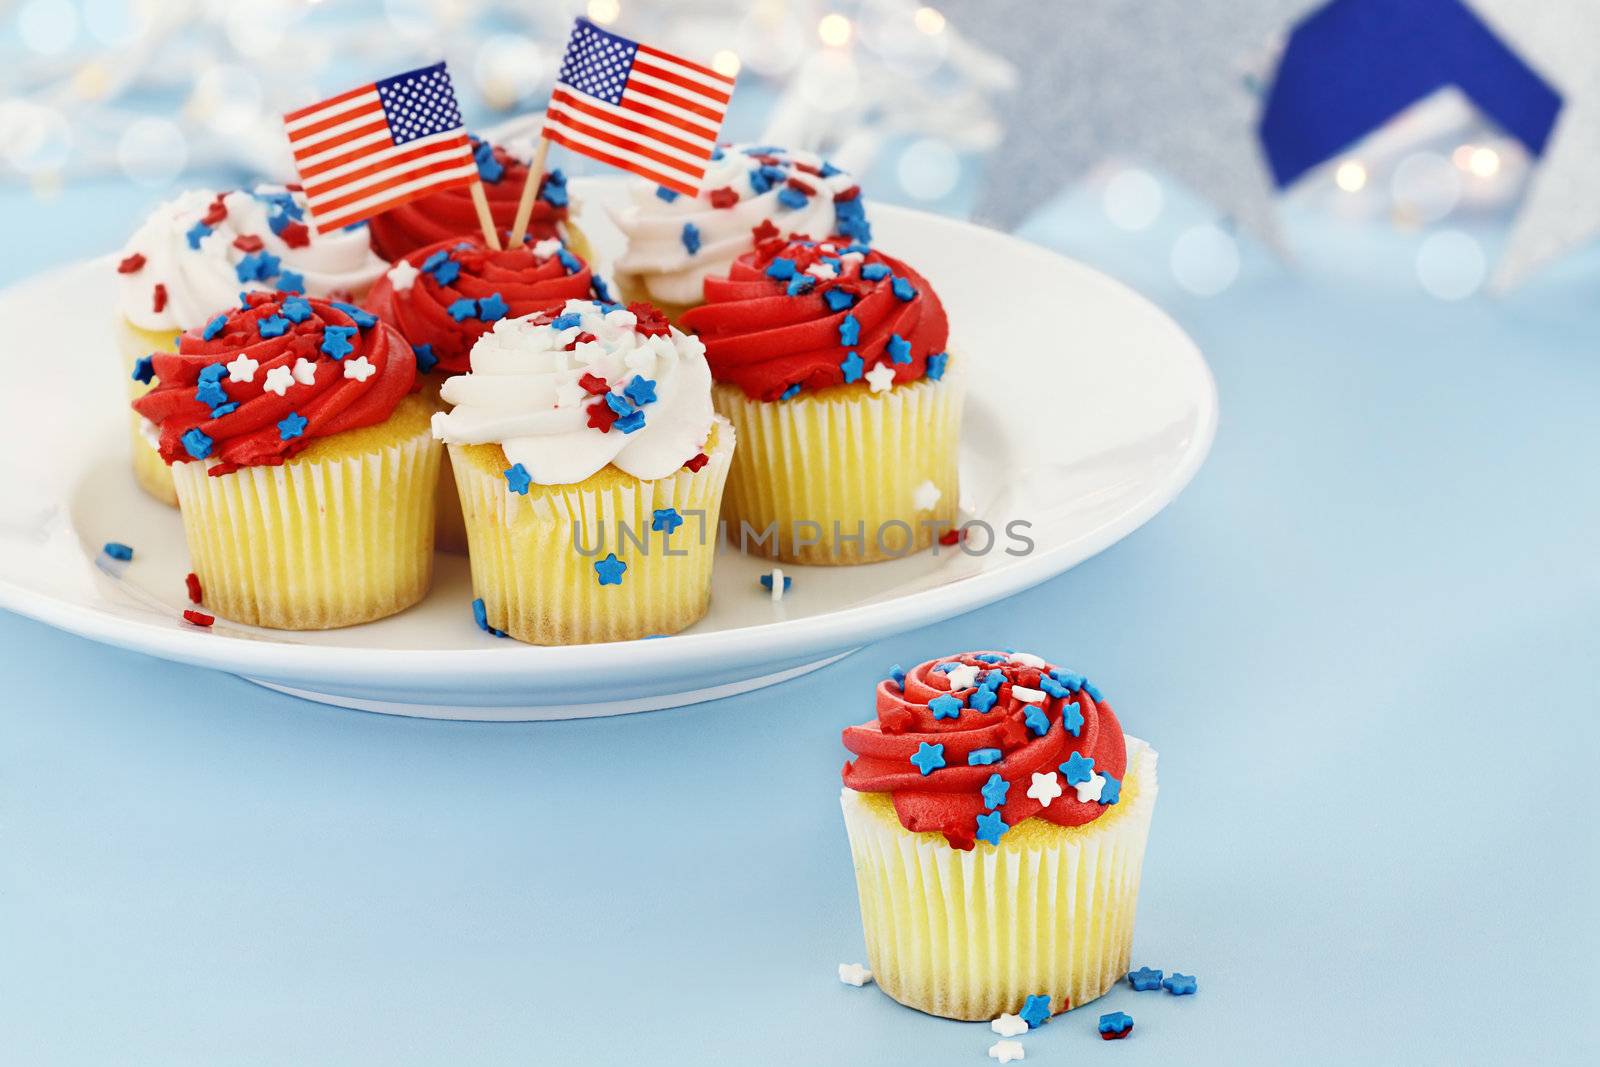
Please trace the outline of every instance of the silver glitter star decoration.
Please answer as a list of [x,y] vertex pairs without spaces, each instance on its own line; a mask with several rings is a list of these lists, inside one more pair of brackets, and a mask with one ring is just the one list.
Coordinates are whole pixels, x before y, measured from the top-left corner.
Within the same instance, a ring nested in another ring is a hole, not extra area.
[[947,16],[977,43],[1011,57],[1020,71],[1020,87],[1007,104],[1007,134],[992,158],[978,210],[980,218],[1012,229],[1053,195],[1111,157],[1147,164],[1186,184],[1242,229],[1278,246],[1273,187],[1256,132],[1261,108],[1261,85],[1293,23],[1323,0],[1228,0],[1224,3],[1201,3],[1196,0],[1082,0],[1048,7],[1033,0],[990,0],[946,7]]
[[1495,290],[1508,291],[1542,266],[1600,235],[1600,4],[1593,0],[1473,0],[1472,7],[1501,38],[1556,89],[1563,101],[1552,134],[1536,166],[1492,282]]

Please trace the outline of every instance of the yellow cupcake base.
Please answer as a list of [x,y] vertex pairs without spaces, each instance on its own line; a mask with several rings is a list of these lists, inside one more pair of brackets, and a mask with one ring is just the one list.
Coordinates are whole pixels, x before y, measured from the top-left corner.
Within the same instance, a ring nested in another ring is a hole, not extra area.
[[[698,473],[683,469],[656,481],[641,481],[609,466],[582,482],[570,485],[531,486],[526,496],[510,492],[503,472],[509,465],[499,445],[450,445],[449,449],[466,524],[474,592],[484,601],[489,625],[527,643],[554,645],[626,640],[678,632],[701,618],[709,605],[711,570],[718,543],[716,521],[736,435],[719,419],[706,446],[709,461]],[[613,552],[627,566],[620,584],[599,585],[595,563]],[[653,511],[673,507],[685,520],[671,535],[651,531]],[[623,528],[643,542],[645,548],[622,535]],[[575,524],[582,544],[573,543]]]
[[[132,466],[136,481],[147,494],[168,505],[176,506],[178,501],[170,469],[145,436],[141,426],[144,419],[130,408],[128,412]],[[173,341],[178,331],[156,332],[141,329],[122,319],[117,341],[124,357],[124,371],[130,401],[137,399],[152,387],[134,380],[132,376],[137,359],[153,353],[175,351]]]
[[283,465],[250,467],[212,478],[203,462],[174,463],[172,469],[193,567],[204,588],[204,608],[232,621],[285,630],[313,630],[355,625],[400,612],[425,596],[431,579],[435,498],[441,449],[429,430],[430,406],[418,395],[406,397],[386,423],[319,439]]
[[868,959],[876,983],[895,1000],[912,1008],[951,1019],[982,1020],[1020,1011],[1029,995],[1048,994],[1056,1011],[1083,1005],[1106,993],[1129,969],[1135,914],[1145,846],[1157,791],[1156,754],[1145,742],[1129,737],[1127,770],[1118,802],[1091,824],[1065,828],[1034,817],[1007,831],[997,847],[980,841],[971,852],[956,850],[938,833],[914,833],[901,827],[888,794],[842,791],[841,798],[856,874]]
[[[952,358],[945,376],[937,381],[922,379],[875,393],[862,381],[773,402],[752,400],[735,386],[719,383],[712,390],[715,409],[732,423],[741,443],[729,479],[724,512],[730,539],[739,544],[743,527],[751,531],[740,547],[787,562],[820,565],[861,564],[902,557],[928,548],[938,534],[954,526],[959,511],[958,443],[963,395],[960,364]],[[918,488],[930,481],[940,492],[932,508],[917,508]],[[775,527],[775,536],[756,544],[768,527]]]

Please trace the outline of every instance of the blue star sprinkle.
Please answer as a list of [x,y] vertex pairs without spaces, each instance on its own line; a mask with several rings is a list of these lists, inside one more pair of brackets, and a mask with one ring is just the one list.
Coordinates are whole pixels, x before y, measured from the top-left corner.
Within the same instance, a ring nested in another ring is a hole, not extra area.
[[810,291],[816,285],[816,278],[808,274],[797,274],[788,281],[785,294],[791,297],[798,296]]
[[691,222],[684,222],[680,237],[681,242],[688,254],[694,255],[701,249],[701,237],[698,228]]
[[153,356],[147,355],[138,358],[135,362],[131,377],[135,380],[147,385],[154,379]]
[[625,434],[630,434],[644,427],[646,419],[644,411],[636,409],[618,418],[613,424],[614,428]]
[[460,264],[453,260],[447,260],[431,273],[438,286],[445,287],[450,285],[459,278],[460,270]]
[[1081,689],[1089,695],[1091,699],[1098,703],[1102,701],[1103,697],[1101,691],[1094,685],[1085,678],[1081,683]]
[[932,669],[935,673],[948,673],[961,665],[958,661],[950,661],[936,664]]
[[582,262],[567,249],[563,247],[557,250],[556,257],[568,274],[574,274],[580,272],[583,268]]
[[798,395],[802,391],[802,387],[801,383],[793,383],[785,389],[779,397],[780,402],[791,399]]
[[1076,702],[1069,700],[1062,703],[1062,719],[1064,729],[1076,737],[1081,735],[1081,729],[1084,723],[1084,718]]
[[111,558],[127,562],[133,558],[134,550],[128,545],[117,542],[107,542],[103,547],[103,552]]
[[278,290],[286,292],[305,292],[304,274],[289,270],[284,270],[279,273],[276,283]]
[[998,773],[993,773],[980,790],[987,807],[991,810],[997,809],[1006,803],[1010,784]]
[[368,330],[377,324],[378,320],[376,316],[362,308],[352,304],[336,301],[331,301],[332,306],[343,312],[352,319],[361,330]]
[[628,564],[619,560],[614,553],[608,553],[607,557],[594,563],[599,585],[621,585],[623,576]]
[[1121,781],[1108,774],[1102,774],[1104,781],[1099,801],[1103,805],[1111,805],[1117,803],[1120,798]]
[[848,354],[845,360],[840,363],[840,368],[843,374],[844,383],[852,383],[861,379],[864,368],[864,362],[857,352],[852,349]]
[[270,253],[263,251],[245,255],[236,265],[236,276],[240,282],[265,281],[279,274],[280,258]]
[[944,747],[943,743],[935,744],[930,744],[926,742],[920,742],[917,752],[910,757],[910,762],[915,765],[923,776],[945,766]]
[[519,462],[514,464],[503,472],[509,491],[522,495],[527,495],[531,482],[531,476],[524,466]]
[[664,186],[658,186],[654,194],[664,202],[670,203],[678,199],[680,194],[674,190]]
[[1166,978],[1161,984],[1173,995],[1191,995],[1197,992],[1197,982],[1195,976],[1182,974],[1175,971],[1170,977]]
[[893,279],[891,287],[893,293],[899,300],[907,302],[915,298],[917,294],[916,290],[907,279],[898,276]]
[[567,188],[567,179],[563,171],[559,168],[551,168],[542,181],[539,197],[556,208],[568,206],[569,200]]
[[984,748],[971,751],[968,756],[968,766],[982,766],[991,765],[1000,761],[1003,754],[999,748]]
[[767,276],[777,280],[786,280],[796,276],[796,266],[794,260],[784,257],[775,257],[769,264],[765,272]]
[[657,398],[655,390],[656,382],[641,375],[632,378],[622,392],[637,405],[641,406],[655,402]]
[[624,416],[635,410],[635,406],[630,399],[623,395],[613,392],[608,392],[603,396],[606,403],[618,416]]
[[[766,590],[770,592],[773,587],[774,578],[772,573],[767,573],[759,576],[759,584]],[[792,587],[792,576],[785,575],[783,578],[783,591],[786,592]]]
[[260,336],[264,338],[271,338],[283,335],[291,328],[291,321],[280,315],[276,315],[258,320],[257,325]]
[[213,407],[210,412],[211,419],[219,419],[234,412],[238,407],[237,402],[230,401]]
[[904,670],[899,664],[895,664],[891,667],[889,680],[898,688],[903,691],[906,674]]
[[194,459],[204,459],[210,456],[214,441],[197,427],[193,427],[185,432],[179,440],[187,453]]
[[1049,1021],[1052,1015],[1051,998],[1048,994],[1028,995],[1022,1009],[1018,1014],[1023,1021],[1027,1023],[1030,1029],[1035,1029]]
[[438,357],[434,354],[431,344],[422,344],[414,347],[414,352],[419,370],[425,373],[429,372],[438,364]]
[[450,260],[449,250],[438,249],[425,258],[421,266],[422,271],[431,273]]
[[1000,655],[986,653],[975,655],[972,658],[984,663],[991,664],[991,665],[1001,663],[1005,661],[1005,657]]
[[1064,698],[1070,695],[1068,690],[1046,674],[1040,677],[1038,688],[1053,698]]
[[227,325],[227,314],[219,314],[207,323],[202,334],[204,340],[209,341],[220,335]]
[[203,383],[215,383],[220,382],[227,372],[227,365],[221,362],[207,365],[198,372],[197,380]]
[[892,361],[897,364],[908,364],[912,362],[911,347],[909,342],[897,334],[892,334],[887,346],[888,353]]
[[826,290],[822,295],[829,310],[836,312],[844,310],[852,306],[855,302],[855,297],[847,290],[837,287]]
[[447,312],[454,321],[461,322],[469,318],[478,317],[478,301],[471,298],[459,298],[447,306]]
[[477,598],[472,601],[472,609],[475,622],[481,630],[494,636],[503,638],[508,636],[505,632],[490,626],[487,620],[487,615],[485,603],[482,598]]
[[[609,290],[604,280],[597,275],[591,275],[591,288],[593,297],[604,304],[612,304],[612,298]],[[607,311],[615,309],[607,307]]]
[[501,181],[504,175],[504,167],[494,156],[492,147],[489,143],[480,141],[474,149],[474,159],[481,179],[492,184]]
[[282,302],[280,306],[280,314],[294,323],[299,324],[311,317],[313,310],[309,302],[301,296],[292,296]]
[[308,420],[294,411],[278,422],[277,426],[281,439],[285,441],[302,436],[306,428]]
[[860,330],[860,322],[851,314],[847,314],[840,323],[838,328],[841,345],[846,347],[855,345],[859,342]]
[[1092,757],[1086,758],[1079,753],[1073,751],[1067,761],[1058,766],[1067,785],[1076,785],[1089,781],[1094,772],[1094,761]]
[[981,686],[997,692],[999,688],[1005,680],[1004,672],[997,670],[989,670],[984,676],[981,682]]
[[1153,991],[1161,988],[1164,972],[1160,970],[1141,966],[1139,970],[1128,972],[1127,979],[1132,988],[1137,991]]
[[487,297],[480,299],[478,307],[478,318],[485,322],[492,322],[502,318],[509,313],[509,306],[504,300],[499,292],[494,292]]
[[1055,669],[1049,672],[1049,676],[1070,690],[1075,691],[1081,688],[1085,680],[1082,676],[1063,669]]
[[341,360],[353,351],[352,340],[356,333],[356,327],[349,327],[326,324],[323,328],[323,339],[319,350],[334,360]]
[[1028,705],[1024,715],[1024,722],[1028,729],[1036,736],[1042,736],[1047,733],[1050,725],[1048,717],[1038,705]]
[[998,700],[997,695],[993,689],[984,686],[978,688],[968,699],[968,703],[973,709],[983,713],[989,712]]
[[196,222],[185,234],[188,245],[192,250],[198,250],[203,239],[213,232],[211,227],[202,222]]
[[961,699],[949,694],[945,694],[929,700],[928,707],[936,720],[947,718],[955,719],[959,717],[963,704]]
[[1002,836],[1010,829],[1010,825],[1004,822],[1000,812],[992,811],[986,814],[977,816],[976,837],[993,845],[998,845]]
[[654,510],[652,514],[652,530],[672,534],[684,521],[676,509],[671,507]]
[[942,379],[945,373],[948,361],[948,353],[942,352],[928,355],[926,366],[926,377],[936,381]]
[[228,402],[230,399],[218,381],[202,379],[194,395],[195,400],[208,407],[215,407]]
[[804,193],[797,189],[786,185],[778,194],[777,200],[785,206],[796,210],[804,208],[809,203],[809,199]]
[[880,263],[868,263],[861,266],[860,273],[862,278],[869,281],[876,281],[882,279],[890,274],[890,270],[887,265]]
[[581,324],[581,316],[577,313],[566,313],[555,318],[550,325],[553,330],[560,331],[577,327]]
[[1121,1036],[1130,1031],[1135,1023],[1130,1015],[1119,1011],[1101,1015],[1098,1022],[1098,1030],[1100,1034]]

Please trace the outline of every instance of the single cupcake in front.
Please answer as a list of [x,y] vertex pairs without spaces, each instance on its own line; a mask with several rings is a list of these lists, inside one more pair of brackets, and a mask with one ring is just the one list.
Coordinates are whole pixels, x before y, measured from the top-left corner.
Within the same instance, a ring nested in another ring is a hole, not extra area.
[[841,799],[855,868],[866,944],[874,979],[891,997],[913,1008],[952,1019],[981,1020],[1019,1011],[1032,1025],[1105,994],[1128,970],[1143,856],[1157,791],[1155,751],[1127,735],[1095,687],[1081,676],[1024,653],[977,652],[940,657],[878,683],[876,720],[844,730],[843,743],[856,757],[844,766]]
[[423,598],[431,579],[435,488],[440,450],[429,430],[429,406],[413,392],[416,368],[412,350],[394,330],[356,306],[282,294],[246,293],[243,305],[219,313],[208,323],[181,336],[178,352],[156,354],[149,366],[158,382],[133,408],[156,428],[156,450],[171,467],[192,561],[209,609],[233,621],[289,630],[337,628],[394,614]]
[[728,276],[706,279],[706,303],[684,314],[682,322],[703,341],[716,383],[714,402],[740,436],[724,517],[741,546],[791,563],[858,564],[900,557],[926,548],[957,521],[959,492],[957,455],[963,393],[961,362],[947,353],[948,324],[943,306],[927,281],[909,265],[848,239],[781,238],[769,226],[755,250],[737,259]]
[[474,587],[488,627],[532,644],[568,644],[623,640],[677,632],[699,619],[708,607],[720,499],[734,449],[734,430],[711,409],[709,370],[701,343],[673,329],[655,308],[575,299],[536,315],[498,320],[472,347],[470,373],[445,381],[441,397],[451,410],[434,416],[434,433],[448,444],[465,521]]

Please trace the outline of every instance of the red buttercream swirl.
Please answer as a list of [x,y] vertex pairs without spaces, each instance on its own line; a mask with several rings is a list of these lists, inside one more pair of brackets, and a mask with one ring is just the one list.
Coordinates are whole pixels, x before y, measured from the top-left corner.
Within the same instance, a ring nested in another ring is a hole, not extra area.
[[[443,286],[438,281],[439,270],[421,271],[408,289],[396,291],[388,275],[380,276],[365,302],[367,308],[396,328],[413,347],[427,346],[438,362],[438,374],[467,374],[471,347],[494,323],[473,315],[458,321],[448,312],[451,305],[459,300],[498,297],[508,306],[501,317],[516,318],[561,305],[567,300],[592,298],[592,271],[571,253],[539,257],[530,245],[502,251],[490,251],[480,241],[453,238],[413,251],[404,258],[414,267],[421,267],[440,252],[456,267],[444,275],[452,279]],[[569,274],[568,263],[576,264],[579,269]]]
[[[697,333],[706,346],[706,356],[716,380],[736,385],[752,398],[773,401],[797,384],[803,389],[820,389],[846,383],[845,365],[853,351],[861,361],[848,380],[855,381],[880,362],[892,367],[896,384],[924,377],[929,356],[945,351],[949,327],[943,306],[925,278],[902,262],[839,237],[819,242],[794,234],[787,241],[773,237],[761,241],[755,250],[736,259],[727,277],[709,276],[704,283],[705,303],[684,313],[681,325]],[[838,269],[837,278],[817,278],[805,272],[818,262]],[[813,278],[806,290],[789,296],[795,278]],[[848,322],[852,317],[857,325],[855,343],[848,343]],[[792,263],[793,277],[784,266],[772,273],[774,260]],[[832,290],[848,294],[852,303],[842,307],[844,297],[828,297]]]
[[[416,365],[412,349],[395,330],[357,307],[281,293],[247,293],[247,306],[227,311],[219,331],[210,324],[183,333],[176,353],[156,353],[151,360],[159,384],[132,404],[138,413],[159,426],[159,453],[169,463],[199,458],[216,461],[208,473],[218,476],[246,466],[281,464],[316,439],[383,422],[415,385]],[[206,367],[224,367],[242,355],[257,364],[238,380],[226,370],[206,372]],[[203,458],[184,443],[192,429],[204,435]],[[352,377],[346,369],[364,357],[372,372]],[[280,422],[305,420],[298,432],[286,436]],[[347,343],[349,351],[339,360],[323,350],[341,351]],[[216,377],[211,387],[200,378],[203,372]],[[287,383],[282,395],[266,386]],[[262,321],[269,320],[269,336],[262,336]],[[310,366],[293,376],[302,359]],[[325,330],[333,327],[331,344]]]
[[[991,812],[982,790],[996,773],[1009,785],[1004,803],[995,808],[1008,828],[1035,816],[1063,826],[1082,825],[1099,817],[1108,804],[1081,800],[1059,767],[1074,753],[1093,761],[1093,771],[1121,781],[1127,766],[1124,734],[1108,703],[1095,700],[1081,678],[1047,664],[1039,668],[1015,662],[1001,653],[966,653],[928,661],[907,673],[903,689],[891,678],[878,684],[876,721],[844,729],[843,744],[858,757],[843,767],[844,785],[860,792],[889,792],[902,825],[913,832],[942,832],[953,848],[973,849],[979,818]],[[978,683],[993,669],[1003,676],[993,707],[986,713],[964,705],[956,717],[936,718],[928,703],[936,698],[953,694],[967,704],[979,685],[950,692],[948,675],[933,668],[948,662],[978,667]],[[1013,686],[1041,690],[1041,678],[1070,694],[1061,698],[1047,695],[1039,706],[1049,726],[1041,735],[1025,721],[1029,706],[1014,695]],[[1062,793],[1046,806],[1028,794],[1034,773],[1056,772]],[[923,775],[912,759],[922,744],[943,745],[944,766]],[[992,764],[968,765],[970,752],[997,748],[1003,756]],[[1083,720],[1076,736],[1065,727],[1063,709],[1072,704]],[[997,656],[1001,662],[985,663],[978,656]]]
[[[411,200],[374,217],[368,222],[372,245],[379,255],[391,262],[421,247],[481,230],[469,186],[460,186]],[[521,193],[530,168],[496,145],[491,151],[498,168],[498,177],[483,177],[482,182],[497,229],[504,241],[514,222]],[[553,176],[547,172],[540,179],[540,194],[534,204],[527,233],[536,241],[559,235],[556,228],[568,218],[568,206],[551,204],[543,195]]]

